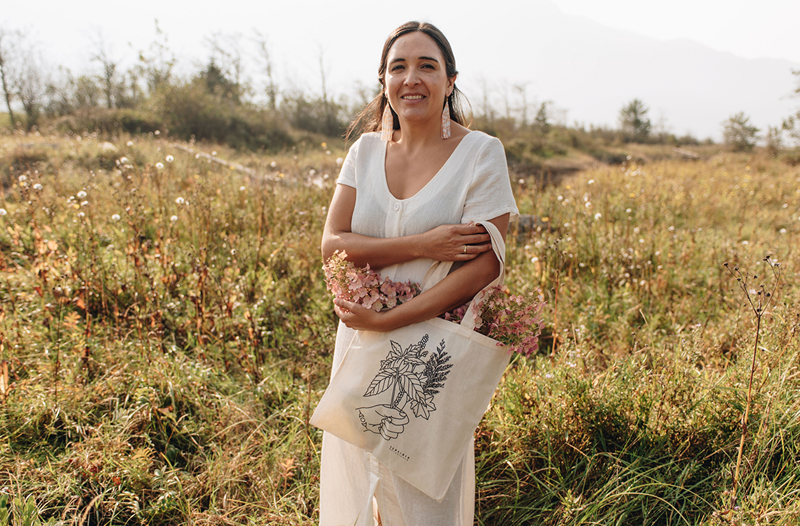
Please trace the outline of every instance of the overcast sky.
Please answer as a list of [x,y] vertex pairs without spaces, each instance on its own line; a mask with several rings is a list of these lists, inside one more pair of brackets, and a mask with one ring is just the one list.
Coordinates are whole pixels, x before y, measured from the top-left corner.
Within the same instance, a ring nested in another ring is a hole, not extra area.
[[[207,37],[215,33],[240,34],[247,47],[256,29],[267,38],[281,87],[294,86],[319,92],[320,55],[327,75],[328,90],[335,93],[353,93],[357,82],[373,88],[381,45],[391,29],[410,19],[428,20],[439,26],[450,39],[459,62],[462,89],[473,87],[488,63],[502,66],[502,80],[511,83],[529,80],[516,64],[518,55],[545,51],[512,49],[503,45],[503,27],[485,27],[487,8],[511,20],[530,19],[530,31],[536,31],[536,17],[531,14],[544,5],[610,26],[663,40],[684,38],[746,58],[770,57],[791,60],[800,67],[800,0],[675,0],[660,2],[633,0],[513,0],[438,2],[431,0],[408,0],[401,2],[307,0],[211,1],[138,0],[134,2],[86,0],[42,0],[20,1],[6,0],[0,8],[0,24],[6,28],[31,30],[51,63],[67,66],[75,73],[98,69],[89,59],[100,36],[109,44],[111,55],[126,65],[134,64],[139,51],[146,50],[155,37],[155,19],[168,38],[170,46],[186,73],[208,60]],[[587,120],[585,116],[571,114],[571,118]]]

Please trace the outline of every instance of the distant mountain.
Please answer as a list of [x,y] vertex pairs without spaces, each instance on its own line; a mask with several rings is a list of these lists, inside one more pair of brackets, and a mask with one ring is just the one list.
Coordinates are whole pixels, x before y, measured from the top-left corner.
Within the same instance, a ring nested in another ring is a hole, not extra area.
[[[791,73],[791,69],[800,69],[800,64],[780,59],[747,59],[715,50],[690,40],[663,41],[637,34],[637,27],[627,31],[604,26],[585,17],[566,14],[546,0],[527,1],[517,12],[487,10],[474,40],[459,43],[459,68],[463,71],[479,71],[484,79],[490,79],[498,85],[528,83],[528,98],[551,100],[558,106],[568,110],[567,121],[616,126],[619,108],[632,98],[640,98],[649,106],[651,119],[654,123],[663,115],[667,128],[680,135],[688,131],[700,138],[708,137],[721,138],[721,122],[734,113],[744,111],[757,126],[778,125],[781,120],[800,107],[800,98],[790,98],[798,80]],[[474,106],[478,101],[478,78],[465,73],[462,79]]]

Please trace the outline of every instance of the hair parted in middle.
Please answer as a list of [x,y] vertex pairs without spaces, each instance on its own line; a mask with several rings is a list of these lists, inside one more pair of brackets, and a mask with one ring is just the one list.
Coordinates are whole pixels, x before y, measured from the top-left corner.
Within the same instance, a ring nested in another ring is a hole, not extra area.
[[[389,51],[396,40],[402,36],[415,31],[423,32],[434,40],[440,49],[444,58],[446,74],[449,79],[459,74],[456,68],[455,58],[449,42],[441,31],[430,23],[414,21],[410,21],[400,26],[392,32],[384,43],[378,74],[378,79],[382,88],[379,94],[356,117],[348,128],[346,135],[348,142],[353,137],[363,133],[381,130],[381,124],[384,110],[389,102],[385,92],[385,78]],[[470,125],[463,108],[464,102],[469,107],[469,102],[460,90],[454,85],[453,90],[446,100],[450,110],[450,119],[465,127]],[[398,130],[400,126],[397,115],[389,106],[393,117],[393,129]]]

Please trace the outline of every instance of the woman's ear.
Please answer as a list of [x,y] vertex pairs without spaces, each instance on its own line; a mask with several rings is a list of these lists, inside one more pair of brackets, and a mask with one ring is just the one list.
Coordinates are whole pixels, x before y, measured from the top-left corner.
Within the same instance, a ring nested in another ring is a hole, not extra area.
[[448,79],[448,83],[447,96],[448,97],[453,93],[454,89],[455,82],[457,78],[457,75],[454,75],[454,76]]

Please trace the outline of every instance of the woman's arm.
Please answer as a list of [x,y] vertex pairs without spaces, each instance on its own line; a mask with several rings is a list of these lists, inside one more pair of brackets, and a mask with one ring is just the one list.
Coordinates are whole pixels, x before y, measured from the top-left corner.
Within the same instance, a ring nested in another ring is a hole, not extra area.
[[323,260],[327,260],[335,251],[346,251],[348,260],[357,266],[364,267],[367,263],[374,270],[420,258],[429,258],[438,261],[470,261],[491,250],[490,237],[483,227],[469,224],[451,225],[443,225],[421,234],[390,238],[377,238],[356,234],[351,231],[351,223],[356,200],[356,188],[338,183],[329,209],[322,237],[322,252]]
[[[493,251],[478,255],[454,271],[435,286],[409,301],[389,310],[378,313],[351,302],[339,299],[335,299],[335,311],[345,324],[352,329],[385,332],[414,323],[430,319],[462,305],[471,299],[481,290],[498,276],[500,269],[500,264]],[[505,238],[509,220],[509,213],[491,220]]]

